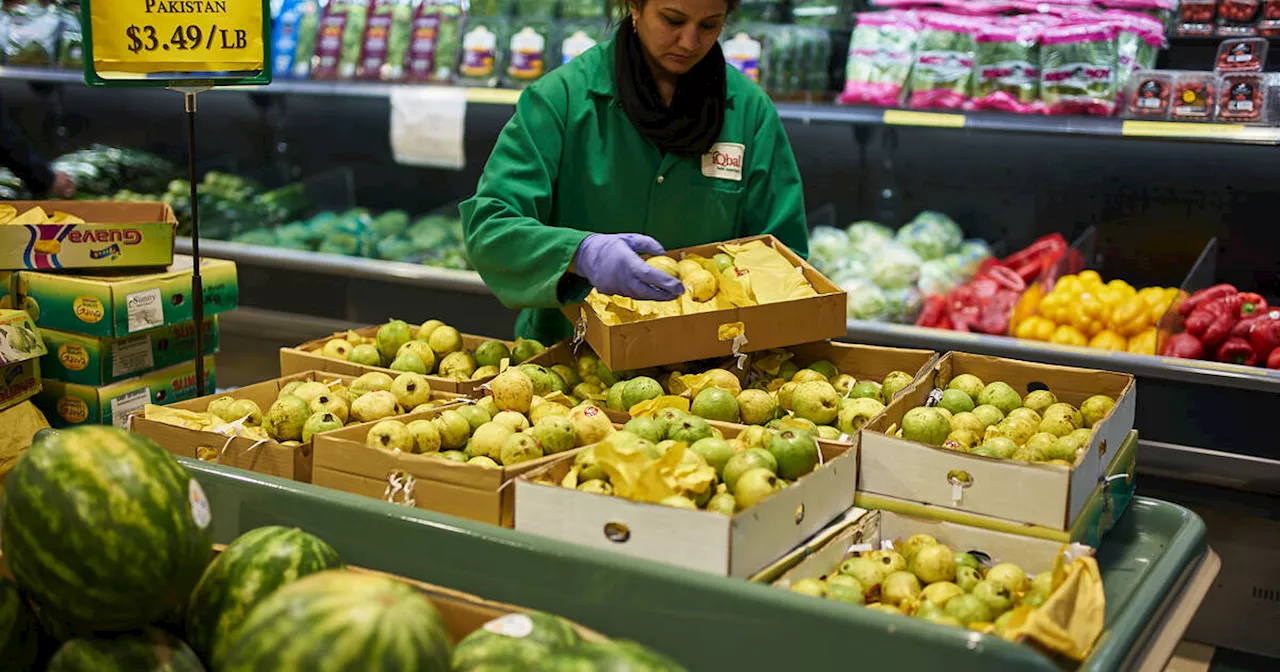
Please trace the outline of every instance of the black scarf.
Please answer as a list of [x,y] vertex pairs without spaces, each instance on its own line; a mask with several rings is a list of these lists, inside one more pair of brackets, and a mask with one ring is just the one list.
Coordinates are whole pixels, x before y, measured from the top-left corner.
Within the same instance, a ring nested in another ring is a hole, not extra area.
[[665,153],[687,156],[698,156],[706,153],[719,138],[724,122],[726,91],[725,62],[721,48],[717,42],[701,61],[678,79],[670,107],[664,104],[649,66],[644,57],[641,44],[628,17],[622,20],[616,37],[614,74],[618,98],[629,119],[641,134]]

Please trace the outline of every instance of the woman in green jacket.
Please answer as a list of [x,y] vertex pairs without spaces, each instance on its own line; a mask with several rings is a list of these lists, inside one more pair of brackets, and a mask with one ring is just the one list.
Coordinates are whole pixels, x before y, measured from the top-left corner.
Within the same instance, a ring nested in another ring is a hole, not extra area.
[[460,205],[469,257],[486,283],[506,306],[523,308],[515,333],[549,344],[570,336],[573,329],[557,308],[583,300],[591,289],[647,300],[674,300],[684,289],[677,280],[644,263],[641,255],[757,234],[773,234],[799,254],[807,254],[807,232],[801,182],[793,154],[773,104],[761,88],[726,63],[717,41],[726,20],[740,0],[631,0],[616,35],[548,74],[523,92],[486,165],[474,196]]

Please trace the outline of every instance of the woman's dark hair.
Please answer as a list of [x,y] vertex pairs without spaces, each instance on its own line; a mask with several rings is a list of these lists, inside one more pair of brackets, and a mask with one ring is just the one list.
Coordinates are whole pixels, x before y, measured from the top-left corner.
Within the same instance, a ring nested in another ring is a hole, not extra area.
[[[617,22],[625,20],[629,13],[633,0],[610,0],[610,6],[609,17],[611,25]],[[732,15],[737,9],[740,4],[741,0],[725,0],[726,4],[726,15]],[[641,7],[645,5],[648,0],[634,0],[634,3]]]

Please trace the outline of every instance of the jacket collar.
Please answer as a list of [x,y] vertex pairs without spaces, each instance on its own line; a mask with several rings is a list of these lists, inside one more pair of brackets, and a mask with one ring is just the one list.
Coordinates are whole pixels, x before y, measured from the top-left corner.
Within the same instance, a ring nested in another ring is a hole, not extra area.
[[[614,76],[615,51],[617,43],[616,38],[612,38],[599,44],[599,65],[590,75],[588,91],[594,95],[605,97],[616,100],[617,98]],[[730,107],[735,95],[734,87],[726,84],[726,105]]]

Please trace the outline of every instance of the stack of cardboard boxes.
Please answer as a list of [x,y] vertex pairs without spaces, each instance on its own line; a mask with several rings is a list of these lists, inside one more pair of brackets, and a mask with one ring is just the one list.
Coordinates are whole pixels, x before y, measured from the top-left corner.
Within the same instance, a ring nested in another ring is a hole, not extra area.
[[[0,270],[0,304],[0,308],[16,308],[28,314],[44,343],[38,364],[42,378],[34,387],[34,402],[54,427],[94,424],[124,425],[131,413],[140,412],[146,403],[165,404],[196,397],[194,302],[191,295],[193,259],[173,254],[173,212],[160,203],[43,202],[39,203],[9,203],[21,212],[40,206],[49,216],[47,223],[0,225]],[[217,313],[234,308],[239,299],[235,263],[222,260],[204,260],[201,265],[204,313],[203,332],[206,390],[215,389],[213,355],[218,349]],[[53,213],[67,213],[86,223],[65,223],[67,218]]]

